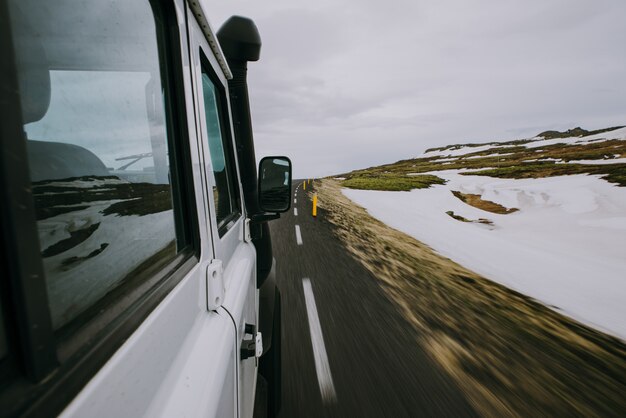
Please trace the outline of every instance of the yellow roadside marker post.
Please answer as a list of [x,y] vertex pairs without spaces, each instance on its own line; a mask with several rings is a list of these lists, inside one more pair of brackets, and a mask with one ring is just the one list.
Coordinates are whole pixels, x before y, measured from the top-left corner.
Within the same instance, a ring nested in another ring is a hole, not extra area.
[[303,190],[306,190],[306,183],[307,185],[306,180],[303,184]]
[[313,217],[316,217],[317,215],[317,194],[314,194],[313,199],[313,204],[312,213]]

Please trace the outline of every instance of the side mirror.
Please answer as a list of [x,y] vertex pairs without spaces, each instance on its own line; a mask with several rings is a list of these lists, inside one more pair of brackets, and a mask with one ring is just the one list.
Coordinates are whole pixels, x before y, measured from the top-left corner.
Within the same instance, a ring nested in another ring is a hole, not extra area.
[[259,207],[263,211],[267,212],[280,213],[285,212],[290,209],[291,199],[292,167],[288,157],[265,157],[261,160],[259,165],[258,186]]

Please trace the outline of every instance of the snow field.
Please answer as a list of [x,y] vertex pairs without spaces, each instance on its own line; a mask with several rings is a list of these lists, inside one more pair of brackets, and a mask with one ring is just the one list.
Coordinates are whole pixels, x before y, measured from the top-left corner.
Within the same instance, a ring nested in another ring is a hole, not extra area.
[[[591,175],[579,175],[534,179],[499,179],[482,176],[460,175],[458,169],[433,173],[447,180],[447,184],[405,192],[387,192],[343,189],[343,193],[356,203],[366,208],[372,216],[430,246],[439,253],[488,278],[534,298],[582,322],[626,340],[626,190]],[[494,214],[467,205],[451,194],[452,190],[481,195],[485,199],[520,211],[505,215]],[[449,210],[470,220],[485,218],[493,221],[493,225],[461,222],[447,215]]]

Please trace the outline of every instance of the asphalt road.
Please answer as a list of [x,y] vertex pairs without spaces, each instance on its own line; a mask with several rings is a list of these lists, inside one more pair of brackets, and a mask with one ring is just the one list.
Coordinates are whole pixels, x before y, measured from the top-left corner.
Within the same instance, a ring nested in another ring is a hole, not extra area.
[[455,384],[416,344],[415,331],[383,292],[376,278],[356,261],[332,234],[332,224],[325,221],[323,210],[314,219],[311,214],[311,201],[307,199],[301,181],[294,181],[295,205],[279,219],[270,223],[274,254],[277,260],[277,278],[282,294],[282,324],[283,386],[281,418],[302,417],[464,417],[477,415]]

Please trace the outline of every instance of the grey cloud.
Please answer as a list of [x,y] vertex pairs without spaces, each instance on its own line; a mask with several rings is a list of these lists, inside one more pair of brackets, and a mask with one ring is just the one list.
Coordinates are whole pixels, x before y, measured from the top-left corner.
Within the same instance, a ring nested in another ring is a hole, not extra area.
[[256,18],[264,41],[261,61],[250,65],[250,89],[258,152],[288,153],[294,160],[296,177],[330,174],[415,156],[428,147],[458,142],[500,140],[533,135],[545,129],[564,129],[576,124],[591,129],[626,123],[626,55],[623,50],[626,28],[622,21],[626,11],[626,2],[619,0],[529,0],[525,1],[481,0],[402,1],[384,2],[347,0],[310,2],[279,0],[271,3],[236,1],[214,7],[223,16],[240,13]]
[[285,70],[292,70],[301,67],[309,68],[319,66],[332,55],[340,53],[348,46],[348,35],[343,29],[336,15],[313,11],[300,10],[291,8],[277,12],[256,22],[259,29],[263,34],[262,54],[267,65],[274,68],[281,67]]

